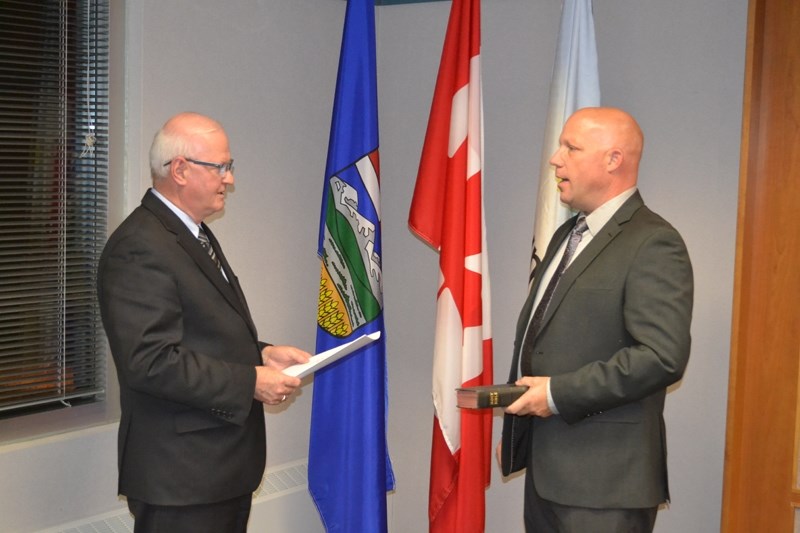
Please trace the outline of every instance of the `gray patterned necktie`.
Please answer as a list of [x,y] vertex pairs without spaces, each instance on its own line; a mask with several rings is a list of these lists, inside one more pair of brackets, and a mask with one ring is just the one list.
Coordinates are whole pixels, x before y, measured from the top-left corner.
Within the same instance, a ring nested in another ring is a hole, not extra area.
[[218,269],[221,270],[221,263],[214,250],[211,244],[207,235],[201,227],[198,234],[198,239],[201,245],[206,251]]
[[541,326],[542,320],[560,279],[575,252],[584,232],[589,229],[584,216],[579,217],[575,226],[571,232],[569,238],[565,251],[536,308],[527,330],[521,354],[523,358],[522,362],[523,368],[523,375],[530,375],[525,373],[526,364],[530,364],[530,351],[532,350],[533,342],[537,335]]

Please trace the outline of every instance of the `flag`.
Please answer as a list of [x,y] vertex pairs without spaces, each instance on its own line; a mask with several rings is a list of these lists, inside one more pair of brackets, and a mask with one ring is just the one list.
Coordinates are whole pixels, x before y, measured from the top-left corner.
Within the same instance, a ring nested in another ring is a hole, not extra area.
[[554,169],[549,163],[549,159],[558,147],[558,140],[563,126],[570,115],[580,108],[600,106],[600,92],[597,53],[591,0],[563,0],[558,42],[549,96],[549,107],[547,116],[540,168],[529,281],[533,280],[533,272],[545,253],[551,237],[557,228],[571,216],[570,209],[560,201]]
[[379,340],[315,373],[313,392],[308,469],[309,489],[328,533],[387,532],[387,512],[386,491],[394,489],[394,478],[386,442],[387,382],[382,291],[379,156],[374,0],[348,0],[346,10],[322,199],[318,245],[321,268],[316,349],[318,353],[348,342],[364,334],[382,332]]
[[453,0],[409,220],[410,230],[439,252],[440,275],[433,355],[433,395],[434,411],[429,498],[430,532],[483,532],[485,520],[485,491],[490,479],[492,410],[459,410],[456,406],[455,387],[492,384],[492,347],[489,306],[490,300],[483,206],[483,138],[480,58],[480,0]]

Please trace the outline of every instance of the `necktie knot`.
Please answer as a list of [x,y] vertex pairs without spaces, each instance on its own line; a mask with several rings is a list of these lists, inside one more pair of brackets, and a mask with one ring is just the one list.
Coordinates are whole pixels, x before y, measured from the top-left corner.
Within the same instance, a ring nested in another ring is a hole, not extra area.
[[587,224],[585,216],[581,215],[578,219],[572,231],[573,234],[578,234],[582,235],[588,228],[588,224]]

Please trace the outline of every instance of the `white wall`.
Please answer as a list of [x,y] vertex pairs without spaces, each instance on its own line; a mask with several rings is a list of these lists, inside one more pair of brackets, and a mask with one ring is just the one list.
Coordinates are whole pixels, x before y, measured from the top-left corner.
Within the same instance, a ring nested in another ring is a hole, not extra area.
[[[339,0],[144,0],[126,3],[127,171],[112,178],[130,194],[116,205],[121,211],[135,206],[147,185],[146,151],[153,133],[172,113],[189,109],[207,113],[222,121],[229,133],[237,170],[235,191],[229,195],[227,211],[212,224],[247,293],[253,315],[263,339],[313,348],[319,267],[315,252],[320,198],[345,1]],[[696,287],[693,354],[685,379],[667,398],[672,506],[658,514],[657,532],[703,533],[719,529],[738,178],[738,162],[747,0],[596,0],[595,11],[603,102],[626,108],[638,118],[647,136],[640,185],[645,200],[683,232],[695,267]],[[390,396],[389,439],[398,488],[390,498],[391,530],[397,533],[427,530],[427,492],[432,414],[430,391],[437,256],[408,233],[406,222],[449,10],[449,1],[377,8],[385,294]],[[483,0],[483,58],[486,209],[491,272],[496,378],[506,378],[517,314],[524,299],[539,158],[560,7],[559,0]],[[268,413],[269,465],[278,465],[306,457],[312,388],[309,384],[286,410]],[[502,480],[496,469],[487,496],[487,531],[522,531],[522,479]],[[36,461],[41,441],[14,445],[15,472],[44,484],[41,466]],[[63,452],[93,468],[92,460],[64,445]],[[75,482],[60,476],[50,482],[70,493]],[[0,498],[0,520],[19,510]],[[95,446],[112,446],[111,439],[82,435]],[[10,455],[0,447],[0,471],[5,472]],[[52,525],[59,512],[50,512],[40,527]],[[36,518],[27,516],[15,523],[37,525]],[[499,438],[500,416],[495,417],[495,436]]]

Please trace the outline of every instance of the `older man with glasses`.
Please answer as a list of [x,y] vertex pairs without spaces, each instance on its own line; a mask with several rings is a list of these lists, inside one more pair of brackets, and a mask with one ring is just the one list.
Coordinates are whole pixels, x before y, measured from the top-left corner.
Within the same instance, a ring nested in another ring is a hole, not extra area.
[[310,354],[291,346],[276,346],[260,341],[241,288],[218,242],[203,220],[224,208],[227,188],[234,183],[233,165],[226,133],[217,121],[195,113],[182,113],[168,120],[155,136],[149,153],[153,185],[140,204],[111,236],[103,252],[98,269],[98,299],[120,385],[121,416],[118,445],[119,493],[126,496],[135,521],[135,532],[246,532],[253,492],[261,481],[265,466],[266,445],[263,404],[279,405],[300,386],[300,380],[280,372],[288,365],[307,362]]

